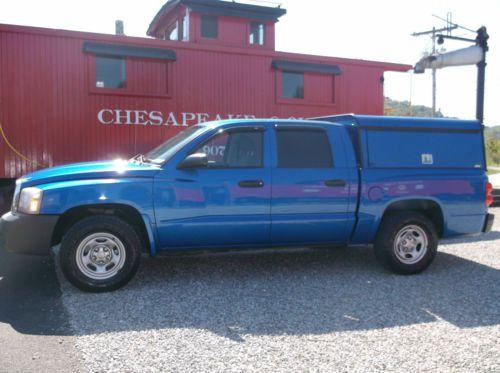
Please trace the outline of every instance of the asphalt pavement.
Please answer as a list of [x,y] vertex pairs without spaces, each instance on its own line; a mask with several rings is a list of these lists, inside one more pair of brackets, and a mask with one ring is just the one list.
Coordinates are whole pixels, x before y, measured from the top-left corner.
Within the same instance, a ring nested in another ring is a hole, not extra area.
[[60,287],[56,275],[53,257],[34,257],[10,254],[0,248],[0,372],[4,373],[21,372],[25,373],[38,372],[81,372],[81,354],[75,347],[75,338],[70,328],[68,315],[62,303]]

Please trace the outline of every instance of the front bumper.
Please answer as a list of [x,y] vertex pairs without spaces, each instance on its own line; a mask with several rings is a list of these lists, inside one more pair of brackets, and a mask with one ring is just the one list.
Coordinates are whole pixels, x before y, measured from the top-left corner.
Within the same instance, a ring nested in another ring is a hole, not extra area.
[[48,255],[50,251],[52,236],[54,229],[59,217],[58,215],[30,215],[8,212],[1,217],[0,222],[0,245],[8,251],[17,253],[39,255]]
[[487,214],[486,217],[482,232],[484,233],[488,233],[491,231],[493,224],[495,215],[491,214]]

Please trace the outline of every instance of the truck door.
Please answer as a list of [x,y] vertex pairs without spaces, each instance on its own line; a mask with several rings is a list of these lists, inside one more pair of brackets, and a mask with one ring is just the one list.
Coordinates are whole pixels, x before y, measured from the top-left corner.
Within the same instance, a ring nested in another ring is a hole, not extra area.
[[208,157],[208,166],[191,170],[181,170],[174,167],[159,175],[155,181],[155,209],[158,234],[161,248],[194,248],[268,244],[270,237],[270,206],[271,174],[269,153],[265,148],[269,146],[264,125],[255,126],[231,128],[219,131],[189,153],[205,153]]
[[274,244],[300,243],[311,244],[347,243],[352,230],[355,217],[354,210],[355,194],[350,192],[355,176],[355,168],[345,167],[345,154],[344,145],[337,133],[339,128],[328,129],[314,125],[278,124],[272,132],[276,151],[273,161],[272,176],[273,186],[271,200],[271,239]]

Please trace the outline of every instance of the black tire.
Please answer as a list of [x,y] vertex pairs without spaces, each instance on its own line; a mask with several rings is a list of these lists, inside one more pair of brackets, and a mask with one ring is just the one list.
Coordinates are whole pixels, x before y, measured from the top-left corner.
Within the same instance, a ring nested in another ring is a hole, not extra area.
[[[112,216],[97,215],[84,218],[73,225],[66,233],[62,239],[60,253],[60,263],[62,271],[68,281],[81,290],[92,292],[105,292],[115,290],[125,285],[134,275],[139,265],[142,250],[142,241],[134,228],[122,219]],[[90,259],[99,259],[100,265]],[[108,272],[100,275],[98,269]],[[111,276],[108,278],[99,278],[99,276]],[[119,261],[114,265],[113,261]],[[85,261],[90,262],[85,265]],[[87,249],[87,255],[84,254]]]
[[[376,257],[383,266],[392,271],[399,274],[409,275],[419,273],[426,269],[432,262],[437,252],[438,240],[438,235],[435,226],[430,219],[418,212],[401,212],[386,216],[381,223],[375,242],[374,246]],[[409,239],[405,240],[407,236],[409,234]],[[395,244],[398,239],[399,245]],[[423,244],[427,241],[427,245]]]

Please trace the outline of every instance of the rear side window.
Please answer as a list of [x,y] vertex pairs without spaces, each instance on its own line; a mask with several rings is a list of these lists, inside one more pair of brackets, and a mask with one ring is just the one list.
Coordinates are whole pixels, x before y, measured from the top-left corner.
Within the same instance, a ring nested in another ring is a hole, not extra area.
[[287,129],[277,129],[278,166],[281,168],[328,168],[333,167],[333,162],[330,143],[326,132],[319,129]]

